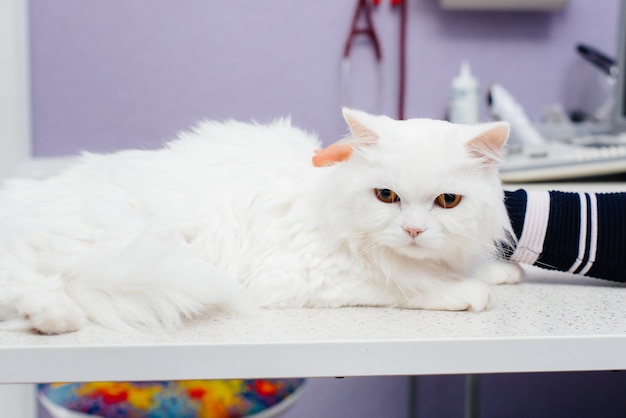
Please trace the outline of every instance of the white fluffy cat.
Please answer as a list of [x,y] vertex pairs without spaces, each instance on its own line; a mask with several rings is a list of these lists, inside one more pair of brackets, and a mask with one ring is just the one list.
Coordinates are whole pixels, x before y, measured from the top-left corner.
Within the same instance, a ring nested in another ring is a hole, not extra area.
[[108,326],[170,327],[211,308],[380,306],[449,310],[485,310],[490,302],[490,288],[483,282],[518,282],[520,270],[497,261],[498,244],[512,237],[496,166],[497,155],[508,135],[508,125],[500,123],[466,126],[425,119],[401,121],[347,109],[343,111],[352,135],[340,143],[351,146],[346,160],[318,168],[310,160],[321,144],[316,137],[293,127],[287,119],[268,125],[206,122],[156,151],[125,151],[108,155],[86,154],[62,174],[43,180],[8,180],[0,194],[0,320],[18,321],[46,335],[75,331],[88,320]]

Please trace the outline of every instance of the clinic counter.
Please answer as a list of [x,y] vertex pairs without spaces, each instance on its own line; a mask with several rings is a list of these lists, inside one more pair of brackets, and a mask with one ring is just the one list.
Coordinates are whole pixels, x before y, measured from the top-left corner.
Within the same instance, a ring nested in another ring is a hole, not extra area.
[[[449,374],[626,369],[626,285],[532,268],[528,268],[528,277],[522,284],[494,287],[494,306],[488,312],[442,312],[377,308],[303,309],[265,309],[246,316],[224,314],[200,319],[176,331],[152,334],[137,332],[121,333],[89,325],[76,333],[54,336],[43,336],[25,332],[0,331],[0,383],[19,383],[61,381],[209,379],[340,376]],[[604,187],[584,187],[583,190],[604,191],[626,190],[626,185],[611,185]],[[520,187],[507,185],[507,190]],[[562,184],[552,188],[565,189]]]
[[532,269],[526,282],[518,285],[505,285],[494,288],[495,302],[492,309],[484,313],[461,312],[442,312],[373,308],[263,310],[249,317],[224,316],[202,319],[176,332],[155,334],[117,333],[91,325],[76,333],[56,336],[44,336],[20,332],[0,331],[0,383],[15,383],[61,381],[215,379],[244,378],[442,374],[626,369],[626,286],[599,280],[542,272]]

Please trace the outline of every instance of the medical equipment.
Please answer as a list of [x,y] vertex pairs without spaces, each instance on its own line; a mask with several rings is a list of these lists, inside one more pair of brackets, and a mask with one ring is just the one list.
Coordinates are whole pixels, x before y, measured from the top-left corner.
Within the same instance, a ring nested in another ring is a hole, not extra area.
[[[382,93],[383,82],[382,75],[382,53],[379,39],[374,27],[371,10],[371,6],[367,0],[358,0],[353,17],[349,33],[345,43],[341,65],[342,101],[344,105],[350,105],[351,99],[351,92],[349,83],[351,62],[350,56],[355,38],[361,35],[367,37],[372,45],[376,61],[377,70],[376,113],[381,113]],[[359,27],[359,17],[363,14],[366,26]]]
[[568,141],[550,142],[540,145],[511,145],[506,150],[500,170],[501,179],[506,182],[520,182],[553,181],[620,174],[626,172],[626,134],[609,134],[575,138]]
[[593,47],[583,44],[578,44],[576,50],[585,61],[573,68],[572,79],[570,83],[566,106],[573,121],[580,122],[594,122],[599,123],[610,122],[614,113],[618,74],[618,66],[616,60]]
[[500,167],[500,178],[506,182],[553,181],[620,174],[626,172],[626,132],[607,132],[603,134],[579,135],[570,135],[550,141],[546,140],[534,126],[522,108],[502,86],[495,84],[489,90],[488,101],[492,114],[499,119],[508,121],[511,126],[511,139],[503,154],[503,160]]
[[392,5],[399,5],[400,9],[400,23],[399,28],[400,32],[399,37],[399,73],[398,88],[399,86],[398,95],[398,119],[402,121],[405,117],[405,106],[406,84],[406,62],[407,36],[408,0],[392,0]]
[[[382,113],[383,70],[382,65],[382,51],[381,44],[373,23],[371,6],[368,0],[357,0],[356,6],[348,35],[344,46],[341,66],[342,104],[351,105],[350,75],[351,67],[351,54],[354,41],[357,36],[363,35],[368,38],[372,46],[377,65],[376,113]],[[404,114],[406,82],[406,42],[407,20],[407,0],[391,0],[391,5],[400,7],[399,67],[398,92],[398,119],[404,119]],[[359,26],[359,20],[362,14],[365,21],[365,26]],[[371,0],[375,6],[379,5],[382,0]]]
[[497,119],[509,122],[511,129],[511,134],[509,140],[509,144],[520,144],[532,146],[545,144],[546,140],[533,125],[530,119],[521,105],[515,99],[512,94],[499,84],[494,84],[489,89],[487,96],[487,101],[491,114]]
[[[543,144],[512,144],[506,149],[500,169],[501,178],[507,182],[552,181],[611,176],[621,178],[626,172],[626,71],[621,70],[626,67],[626,7],[621,7],[619,23],[620,35],[618,42],[618,61],[602,58],[605,76],[614,76],[617,87],[614,113],[609,126],[599,125],[601,131],[591,132],[589,126],[572,124],[573,132],[550,139]],[[590,55],[591,50],[587,49],[579,52]],[[500,112],[504,120],[506,112]],[[494,91],[492,87],[492,100]]]

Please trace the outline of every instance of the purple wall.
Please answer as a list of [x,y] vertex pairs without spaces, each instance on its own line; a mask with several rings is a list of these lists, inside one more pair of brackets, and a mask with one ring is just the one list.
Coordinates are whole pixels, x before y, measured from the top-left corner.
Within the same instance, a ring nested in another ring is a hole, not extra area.
[[[479,397],[477,411],[479,418],[553,418],[557,417],[578,418],[600,417],[605,418],[621,418],[626,416],[626,398],[623,394],[626,387],[626,372],[604,371],[600,372],[541,373],[493,374],[480,376],[478,386]],[[418,376],[415,395],[415,418],[447,418],[464,416],[465,377],[458,375],[452,376]]]
[[[346,131],[340,118],[340,56],[355,2],[327,0],[305,1],[275,0],[268,2],[241,0],[209,3],[203,0],[176,2],[145,0],[122,1],[31,0],[34,153],[38,155],[72,154],[80,150],[107,151],[130,147],[155,147],[202,118],[229,118],[267,120],[290,113],[297,125],[319,133],[326,142],[334,140]],[[571,0],[569,8],[555,13],[442,12],[435,0],[409,0],[407,117],[444,117],[449,85],[463,59],[468,59],[483,86],[497,81],[509,88],[536,118],[544,106],[565,100],[572,69],[580,63],[573,52],[575,44],[581,40],[611,52],[616,49],[618,1],[602,2]],[[385,2],[373,13],[383,47],[384,113],[396,115],[398,11]],[[373,60],[369,48],[360,42],[354,50],[352,85],[355,106],[373,111],[375,99]]]
[[337,417],[346,418],[402,418],[406,417],[408,381],[406,377],[349,377],[341,379],[331,378],[316,378],[308,380],[306,390],[302,396],[282,418],[333,418]]
[[[202,118],[228,118],[266,120],[291,113],[295,124],[318,133],[328,143],[346,132],[340,117],[340,56],[355,1],[231,0],[222,2],[143,0],[30,0],[34,151],[38,156],[71,154],[81,150],[108,151],[131,147],[153,148]],[[612,53],[616,49],[618,1],[571,0],[568,9],[554,13],[513,13],[443,12],[435,0],[409,0],[407,117],[444,117],[449,85],[463,59],[468,59],[483,87],[498,81],[508,88],[536,119],[543,107],[566,100],[575,70],[581,63],[573,53],[576,42],[585,42]],[[594,416],[593,411],[624,410],[611,388],[626,384],[622,374],[581,374],[573,384],[570,375],[502,375],[483,378],[483,416],[543,416],[538,411],[558,411],[570,403],[564,390],[549,393],[551,388],[577,388],[576,409],[567,409],[567,416]],[[401,377],[312,380],[306,393],[287,416],[302,418],[324,416],[360,417],[365,416],[403,417],[408,379]],[[457,376],[419,377],[416,392],[418,417],[461,416],[463,401],[462,377]],[[383,46],[384,112],[396,116],[398,11],[386,2],[373,13]],[[374,110],[375,74],[371,51],[360,42],[354,50],[352,84],[355,107]]]

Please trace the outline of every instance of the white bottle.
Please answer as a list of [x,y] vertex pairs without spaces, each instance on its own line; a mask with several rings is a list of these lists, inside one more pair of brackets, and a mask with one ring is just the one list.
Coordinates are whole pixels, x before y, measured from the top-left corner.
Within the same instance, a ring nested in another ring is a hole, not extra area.
[[472,76],[469,64],[466,60],[461,64],[460,73],[452,81],[449,111],[449,119],[451,122],[458,123],[470,124],[479,122],[479,88],[478,81]]

